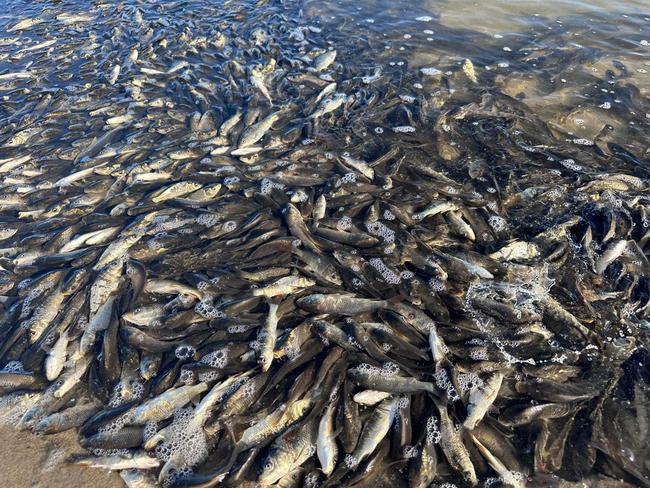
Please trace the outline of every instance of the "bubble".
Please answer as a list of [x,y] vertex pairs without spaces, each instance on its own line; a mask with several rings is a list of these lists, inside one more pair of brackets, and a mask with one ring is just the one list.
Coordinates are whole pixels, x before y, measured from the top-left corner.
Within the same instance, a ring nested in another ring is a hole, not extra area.
[[132,397],[135,398],[139,399],[143,397],[145,389],[144,390],[144,385],[142,382],[138,381],[132,381],[131,384]]
[[221,377],[218,371],[201,371],[198,375],[198,380],[201,382],[212,382],[217,380]]
[[261,193],[267,195],[271,193],[273,189],[283,189],[284,185],[277,183],[274,182],[268,178],[264,178],[261,182]]
[[[420,71],[423,75],[428,76],[436,76],[442,74],[442,72],[436,68],[432,67],[428,67],[424,68],[421,68]],[[421,84],[420,87],[421,89]]]
[[437,423],[437,419],[434,415],[428,418],[426,426],[426,436],[425,440],[426,444],[438,444],[441,439],[441,434]]
[[126,424],[130,422],[131,418],[130,411],[117,417],[112,421],[100,427],[97,432],[101,433],[114,434],[120,431]]
[[373,235],[381,237],[385,240],[386,243],[393,243],[395,239],[395,232],[391,229],[386,226],[382,223],[378,221],[366,224],[367,230]]
[[196,352],[195,348],[189,345],[179,345],[175,350],[175,356],[179,359],[188,359],[194,356]]
[[24,373],[26,372],[23,365],[21,361],[15,360],[11,360],[13,361],[10,361],[3,367],[2,372],[13,373]]
[[436,278],[431,278],[428,282],[428,286],[430,287],[432,291],[436,292],[440,292],[445,290],[445,283],[442,281]]
[[222,318],[226,316],[224,313],[213,306],[212,303],[213,298],[210,294],[205,294],[202,300],[195,305],[194,310],[198,313],[205,318],[210,319]]
[[355,457],[350,454],[346,454],[344,461],[345,466],[349,469],[355,469],[359,462],[359,460]]
[[109,400],[109,406],[116,407],[133,400],[136,400],[142,398],[144,394],[144,386],[141,382],[133,380],[132,381],[126,380],[122,380],[114,387]]
[[521,472],[515,471],[511,471],[510,473],[515,480],[520,483],[524,483],[525,482],[527,478],[526,474]]
[[400,397],[397,403],[397,408],[400,409],[405,409],[409,407],[410,401],[408,397]]
[[47,457],[43,463],[42,470],[44,472],[50,472],[54,470],[59,468],[64,462],[66,457],[66,451],[61,448],[54,448],[49,451]]
[[458,381],[461,388],[461,394],[464,394],[468,392],[482,387],[484,384],[483,380],[475,373],[471,373],[463,374],[462,373],[458,375]]
[[199,362],[206,364],[214,368],[220,369],[225,367],[227,363],[228,359],[228,348],[224,348],[212,352],[202,357]]
[[168,488],[180,484],[185,480],[189,480],[194,472],[190,467],[184,466],[185,467],[176,468],[172,469],[164,480],[162,484],[162,488]]
[[343,216],[338,220],[337,225],[337,229],[341,231],[345,231],[349,230],[352,226],[352,221],[350,217],[348,216]]
[[129,457],[131,453],[126,449],[101,449],[97,448],[95,449],[91,449],[91,453],[96,456],[117,457]]
[[349,172],[344,175],[341,179],[341,183],[344,184],[351,183],[355,183],[357,179],[357,175],[355,173]]
[[400,370],[399,366],[395,363],[391,362],[387,362],[382,365],[381,373],[388,376],[393,376],[398,374]]
[[234,326],[229,326],[227,329],[230,334],[240,334],[245,332],[251,328],[247,325],[232,325]]
[[451,401],[456,401],[460,399],[458,393],[449,379],[448,375],[446,370],[441,369],[434,374],[434,379],[437,386],[441,389],[446,391],[448,396]]
[[181,382],[187,385],[194,384],[196,375],[195,372],[189,369],[182,369],[180,374],[179,377],[180,382]]
[[165,462],[174,459],[180,463],[180,467],[191,467],[201,462],[207,457],[208,451],[207,439],[202,427],[192,422],[194,415],[194,407],[190,407],[177,410],[174,415],[173,421],[166,429],[166,439],[161,443],[156,446],[155,451],[156,457]]
[[375,268],[382,276],[386,283],[391,284],[399,284],[401,281],[400,276],[386,266],[384,262],[379,258],[373,258],[369,260],[369,264]]
[[242,391],[244,398],[249,399],[253,398],[255,394],[256,390],[255,385],[253,382],[247,381],[249,382],[244,383],[242,387]]
[[419,451],[415,446],[407,445],[403,447],[403,457],[407,459],[410,458],[414,458],[418,456],[419,452]]
[[306,455],[309,457],[313,456],[316,452],[317,447],[313,444],[310,444],[306,449]]
[[493,215],[488,218],[488,224],[493,228],[495,232],[501,232],[507,229],[507,221],[503,218],[499,216],[495,215]]
[[590,140],[583,138],[577,138],[572,140],[573,143],[579,145],[589,146],[593,146],[594,144],[594,142]]
[[203,213],[198,216],[195,220],[197,224],[202,225],[206,227],[212,227],[218,223],[219,219],[217,215],[209,213]]
[[150,421],[145,424],[143,433],[143,437],[144,441],[147,441],[153,437],[158,431],[158,427],[159,427],[157,422]]
[[412,126],[397,126],[392,128],[392,130],[396,133],[414,133],[416,130],[416,128]]
[[319,479],[318,474],[312,472],[307,474],[304,479],[304,484],[305,488],[316,488],[318,485],[318,481]]
[[583,167],[579,165],[572,159],[565,159],[558,162],[564,167],[573,171],[580,171],[584,168]]

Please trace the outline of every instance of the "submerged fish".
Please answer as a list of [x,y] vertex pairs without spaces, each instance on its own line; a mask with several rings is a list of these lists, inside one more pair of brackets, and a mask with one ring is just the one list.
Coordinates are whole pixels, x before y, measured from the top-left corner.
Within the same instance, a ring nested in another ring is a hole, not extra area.
[[[396,26],[350,16],[313,15],[323,2],[249,1],[134,2],[89,2],[81,13],[69,1],[13,6],[3,18],[0,55],[0,181],[0,403],[10,406],[18,427],[46,435],[76,428],[87,454],[70,461],[119,471],[128,487],[271,486],[424,487],[454,483],[489,485],[497,478],[507,486],[627,483],[648,487],[648,333],[650,294],[647,100],[637,65],[609,60],[602,45],[590,47],[591,30],[568,29],[582,40],[543,26],[502,41],[468,29],[434,26],[436,19],[405,13]],[[413,51],[426,42],[392,29],[419,28],[432,22],[424,54]],[[628,46],[638,35],[621,32]]]

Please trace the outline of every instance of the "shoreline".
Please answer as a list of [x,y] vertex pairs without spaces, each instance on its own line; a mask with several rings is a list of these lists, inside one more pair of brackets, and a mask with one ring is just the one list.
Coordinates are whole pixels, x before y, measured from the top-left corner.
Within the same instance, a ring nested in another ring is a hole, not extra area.
[[73,453],[83,452],[76,440],[76,432],[70,431],[52,435],[42,436],[36,436],[28,432],[17,431],[12,426],[0,425],[0,437],[3,441],[0,445],[0,457],[3,467],[3,486],[14,488],[67,488],[71,486],[86,487],[94,486],[104,488],[124,488],[124,484],[117,472],[113,472],[64,463],[66,459]]

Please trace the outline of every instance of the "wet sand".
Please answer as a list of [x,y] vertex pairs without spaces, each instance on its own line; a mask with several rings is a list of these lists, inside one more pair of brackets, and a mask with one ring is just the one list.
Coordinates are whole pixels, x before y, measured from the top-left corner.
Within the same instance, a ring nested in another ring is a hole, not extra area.
[[75,440],[76,433],[70,431],[55,435],[41,437],[37,437],[28,432],[18,432],[11,427],[2,425],[0,429],[0,463],[2,467],[2,479],[1,486],[9,488],[65,488],[76,487],[123,488],[124,484],[118,474],[102,470],[88,468],[64,463],[64,459],[72,452],[82,452]]

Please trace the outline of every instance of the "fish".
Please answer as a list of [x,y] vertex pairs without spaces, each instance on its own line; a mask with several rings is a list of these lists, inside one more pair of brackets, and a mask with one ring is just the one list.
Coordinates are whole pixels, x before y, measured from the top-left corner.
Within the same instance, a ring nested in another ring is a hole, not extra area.
[[352,381],[361,386],[372,390],[381,391],[392,393],[405,393],[428,392],[434,394],[437,390],[433,383],[423,382],[411,377],[405,377],[388,374],[380,369],[376,369],[364,367],[357,367],[359,368],[349,370],[348,373]]
[[[92,2],[79,12],[68,2],[51,2],[36,11],[19,4],[7,14],[0,42],[0,176],[0,411],[28,436],[76,430],[78,447],[89,451],[69,462],[118,471],[127,486],[281,486],[424,487],[436,484],[490,485],[495,477],[510,486],[611,483],[648,485],[648,315],[650,311],[650,214],[646,127],[648,109],[638,67],[598,37],[610,18],[598,15],[590,30],[575,28],[581,17],[562,18],[564,29],[538,29],[505,39],[468,28],[439,27],[434,17],[405,14],[394,25],[372,5],[339,16],[327,3],[258,1],[223,2],[217,10],[208,2]],[[615,26],[632,44],[640,42],[632,15]],[[566,31],[580,32],[580,45],[565,42]]]
[[300,466],[313,454],[312,450],[316,434],[315,422],[309,422],[294,431],[290,431],[277,439],[272,445],[269,453],[264,463],[262,472],[258,479],[259,486],[270,486]]
[[364,425],[356,448],[351,455],[351,463],[355,465],[359,464],[375,450],[390,428],[394,421],[397,413],[399,398],[393,397],[382,401],[375,409]]
[[329,50],[315,58],[313,62],[313,66],[312,67],[314,71],[318,72],[322,71],[326,69],[333,63],[336,58],[337,54],[336,50]]
[[239,143],[239,148],[245,148],[251,146],[263,138],[267,131],[277,122],[280,117],[278,113],[273,113],[266,116],[265,118],[245,129],[240,138]]
[[388,301],[360,298],[346,295],[336,294],[330,294],[326,295],[320,294],[312,294],[298,299],[296,304],[300,307],[312,312],[319,313],[346,315],[355,315],[361,313],[373,311],[389,307]]
[[383,400],[387,398],[392,395],[390,393],[386,392],[371,390],[364,390],[354,395],[353,400],[357,403],[370,406],[375,405]]
[[163,420],[171,416],[177,408],[181,407],[188,403],[192,398],[208,389],[207,383],[200,383],[196,385],[181,386],[175,389],[169,390],[157,397],[153,398],[139,406],[132,412],[130,419],[133,424],[143,424],[147,422]]
[[438,410],[440,417],[440,433],[441,439],[440,444],[443,452],[451,467],[461,473],[465,481],[474,487],[478,481],[474,466],[470,458],[469,453],[461,437],[459,430],[457,430],[447,412],[446,406],[439,405]]
[[497,397],[504,377],[503,373],[496,372],[486,380],[482,386],[470,390],[467,406],[467,416],[463,424],[464,429],[472,430],[481,421],[489,408]]
[[63,331],[49,352],[45,361],[45,374],[48,381],[54,381],[61,373],[64,367],[69,342],[69,338],[66,331]]
[[253,296],[271,298],[282,295],[287,295],[299,290],[316,285],[314,281],[300,276],[287,276],[279,279],[273,283],[263,287],[254,289],[252,293]]
[[110,470],[124,470],[135,469],[144,470],[153,469],[159,466],[160,461],[144,452],[130,454],[127,456],[90,456],[74,459],[75,464],[83,466],[99,468]]
[[260,361],[262,365],[262,371],[265,372],[271,367],[274,356],[274,351],[277,338],[277,334],[278,314],[279,304],[275,303],[269,303],[269,308],[264,327],[260,333],[261,341]]
[[325,410],[319,422],[317,441],[317,455],[324,475],[329,476],[334,471],[338,456],[338,447],[335,440],[336,434],[334,427],[334,415],[337,402],[333,401]]

